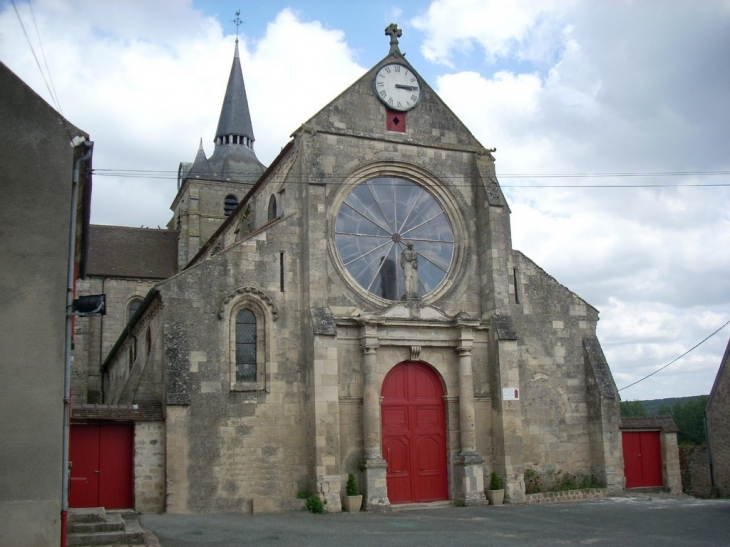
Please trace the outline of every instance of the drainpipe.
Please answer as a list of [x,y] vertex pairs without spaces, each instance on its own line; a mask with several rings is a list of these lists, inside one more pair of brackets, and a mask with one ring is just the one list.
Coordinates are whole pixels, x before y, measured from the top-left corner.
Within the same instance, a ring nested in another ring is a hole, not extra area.
[[93,142],[87,140],[82,143],[87,149],[86,153],[75,161],[72,180],[71,208],[69,237],[66,306],[65,330],[64,384],[63,407],[62,494],[61,529],[61,547],[66,547],[67,543],[68,501],[70,477],[69,458],[70,416],[71,394],[71,350],[73,315],[73,306],[75,279],[75,255],[78,190],[81,164],[91,159],[93,152]]

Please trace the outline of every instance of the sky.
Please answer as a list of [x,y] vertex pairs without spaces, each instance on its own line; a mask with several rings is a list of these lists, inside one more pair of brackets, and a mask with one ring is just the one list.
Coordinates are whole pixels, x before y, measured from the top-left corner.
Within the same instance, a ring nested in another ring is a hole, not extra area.
[[404,30],[399,45],[413,66],[486,148],[496,147],[497,173],[511,208],[513,246],[600,311],[598,334],[623,400],[709,394],[730,334],[730,324],[675,363],[632,387],[621,389],[669,364],[730,320],[730,1],[529,0],[275,1],[110,0],[103,2],[76,0],[0,0],[0,60],[95,141],[92,223],[163,228],[171,217],[178,164],[193,161],[200,141],[209,156],[234,51],[236,11],[240,9],[239,46],[259,159],[268,166],[296,129],[389,53],[384,28],[394,21]]

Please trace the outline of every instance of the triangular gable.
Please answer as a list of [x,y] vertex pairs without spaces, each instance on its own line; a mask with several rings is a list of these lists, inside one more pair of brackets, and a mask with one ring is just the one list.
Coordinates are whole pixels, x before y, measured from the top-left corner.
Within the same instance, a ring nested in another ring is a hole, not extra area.
[[[349,87],[306,122],[304,126],[316,131],[372,138],[390,138],[404,142],[442,148],[474,150],[485,149],[464,124],[453,112],[402,54],[394,51],[386,56]],[[387,112],[385,106],[376,95],[374,80],[379,69],[390,62],[404,65],[417,76],[421,87],[421,98],[419,104],[405,114],[407,131],[403,133],[386,130]]]

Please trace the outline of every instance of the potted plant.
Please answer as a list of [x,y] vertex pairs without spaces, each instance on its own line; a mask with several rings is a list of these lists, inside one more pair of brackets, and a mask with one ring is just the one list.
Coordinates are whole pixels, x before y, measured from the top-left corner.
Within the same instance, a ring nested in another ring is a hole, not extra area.
[[501,479],[496,471],[492,471],[490,475],[489,487],[486,493],[488,501],[492,505],[502,505],[504,498],[504,491]]
[[359,512],[362,505],[362,496],[360,492],[358,484],[356,481],[354,474],[349,474],[346,486],[346,495],[343,499],[343,505],[346,512]]

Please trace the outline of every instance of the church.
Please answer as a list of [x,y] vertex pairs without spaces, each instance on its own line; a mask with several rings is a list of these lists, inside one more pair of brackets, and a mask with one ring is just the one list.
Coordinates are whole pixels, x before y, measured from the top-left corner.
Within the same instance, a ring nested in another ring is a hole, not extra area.
[[256,512],[294,509],[300,492],[318,493],[329,511],[339,511],[348,474],[356,475],[367,511],[389,510],[394,504],[440,502],[485,504],[485,479],[493,470],[502,478],[508,503],[524,503],[527,476],[569,473],[578,478],[592,478],[613,493],[624,488],[618,393],[596,334],[598,311],[511,246],[510,209],[496,177],[494,150],[483,147],[398,49],[401,30],[390,24],[388,55],[295,131],[268,168],[258,161],[237,45],[210,158],[201,143],[195,161],[180,164],[172,219],[166,230],[91,226],[88,276],[79,292],[107,294],[108,316],[81,319],[75,327],[74,424],[131,423],[132,495],[136,510],[180,512]]

